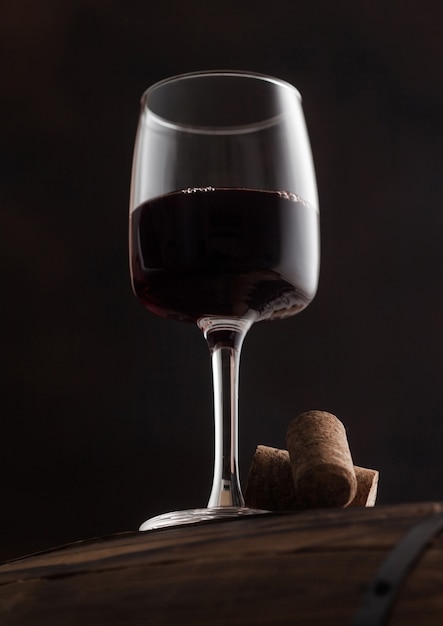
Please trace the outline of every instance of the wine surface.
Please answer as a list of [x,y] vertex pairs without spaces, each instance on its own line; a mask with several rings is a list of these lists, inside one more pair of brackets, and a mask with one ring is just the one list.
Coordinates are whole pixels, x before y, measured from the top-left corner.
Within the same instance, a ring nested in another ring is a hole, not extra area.
[[238,317],[249,317],[256,320],[290,316],[303,309],[314,297],[317,286],[319,258],[318,212],[295,194],[241,189],[216,189],[208,187],[183,190],[152,199],[137,207],[131,215],[130,232],[130,258],[133,289],[146,308],[160,316],[194,322],[207,316]]

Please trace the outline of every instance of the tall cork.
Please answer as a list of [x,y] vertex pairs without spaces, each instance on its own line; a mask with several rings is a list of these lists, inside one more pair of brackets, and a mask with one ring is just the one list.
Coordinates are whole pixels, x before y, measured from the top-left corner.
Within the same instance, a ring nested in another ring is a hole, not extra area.
[[308,411],[298,416],[290,422],[287,432],[287,447],[290,455],[297,507],[304,508],[345,507],[355,498],[357,490],[357,480],[344,426],[341,421],[332,414],[322,411]]

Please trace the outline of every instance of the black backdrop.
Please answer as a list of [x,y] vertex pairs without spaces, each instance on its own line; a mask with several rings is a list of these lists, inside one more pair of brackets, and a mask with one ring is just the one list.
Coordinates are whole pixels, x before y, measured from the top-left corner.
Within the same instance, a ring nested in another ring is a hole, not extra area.
[[346,424],[355,463],[380,469],[379,503],[443,499],[441,376],[443,369],[442,342],[443,52],[441,3],[386,0],[287,2],[177,0],[160,4],[130,0],[18,0],[2,2],[0,21],[1,326],[0,558],[5,559],[69,541],[136,528],[147,516],[167,510],[205,504],[211,483],[212,435],[211,381],[206,347],[196,328],[158,319],[144,311],[130,292],[127,257],[127,213],[130,170],[140,95],[149,84],[168,75],[200,69],[233,68],[273,74],[294,83],[302,92],[317,172],[322,220],[322,268],[318,296],[306,311],[290,320],[255,326],[245,341],[241,372],[241,469],[244,480],[256,443],[285,447],[285,429],[290,418],[306,409],[321,408],[335,413]]

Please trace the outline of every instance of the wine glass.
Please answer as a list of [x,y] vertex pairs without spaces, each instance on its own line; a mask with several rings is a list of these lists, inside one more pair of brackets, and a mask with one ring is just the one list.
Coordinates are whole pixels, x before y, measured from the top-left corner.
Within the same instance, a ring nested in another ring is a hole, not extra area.
[[133,290],[140,301],[150,311],[165,318],[194,323],[201,329],[210,350],[213,375],[215,436],[215,457],[212,489],[207,507],[163,514],[144,522],[140,530],[258,512],[246,508],[239,481],[238,460],[238,376],[240,352],[245,335],[253,323],[292,316],[306,307],[314,297],[317,288],[319,265],[319,217],[315,175],[299,92],[287,82],[266,75],[236,71],[208,71],[178,75],[154,84],[143,95],[134,151],[130,204],[130,265]]

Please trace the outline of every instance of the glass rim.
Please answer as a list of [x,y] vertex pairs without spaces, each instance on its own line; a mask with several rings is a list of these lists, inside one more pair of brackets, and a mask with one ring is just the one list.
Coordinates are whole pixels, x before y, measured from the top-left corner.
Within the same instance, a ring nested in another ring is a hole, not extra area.
[[144,102],[149,94],[159,87],[170,83],[193,78],[207,76],[205,77],[218,76],[232,76],[256,79],[275,84],[292,90],[301,100],[302,98],[299,90],[294,85],[287,81],[267,74],[251,71],[218,69],[216,70],[200,70],[173,75],[157,81],[148,87],[142,94],[141,101]]
[[155,82],[146,89],[142,94],[140,101],[143,108],[149,111],[150,116],[160,125],[171,129],[200,134],[231,134],[251,132],[260,128],[264,128],[275,125],[282,118],[281,114],[265,119],[260,122],[234,126],[213,127],[197,126],[174,122],[163,117],[154,112],[148,105],[148,101],[151,94],[159,88],[166,85],[201,77],[236,77],[250,79],[260,80],[266,83],[273,84],[291,92],[296,96],[301,104],[302,98],[300,91],[292,84],[285,80],[266,74],[252,71],[232,70],[219,70],[203,70],[188,72],[170,76]]

